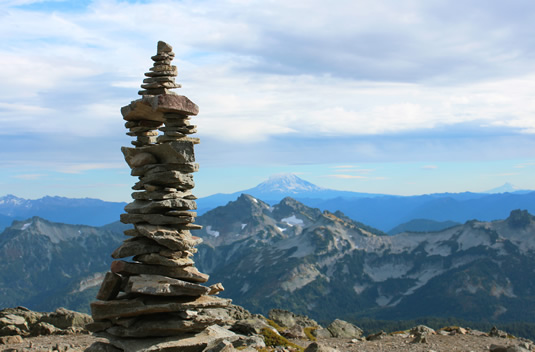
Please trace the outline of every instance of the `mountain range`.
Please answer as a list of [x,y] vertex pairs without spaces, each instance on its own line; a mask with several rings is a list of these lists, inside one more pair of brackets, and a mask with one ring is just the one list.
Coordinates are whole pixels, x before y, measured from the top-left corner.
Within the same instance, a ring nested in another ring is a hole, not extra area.
[[[271,205],[277,204],[284,198],[289,196],[308,206],[333,212],[339,210],[352,219],[374,227],[391,234],[406,230],[421,231],[442,229],[457,223],[463,223],[471,219],[490,221],[507,217],[511,210],[521,208],[535,214],[535,192],[518,189],[509,183],[485,193],[444,193],[410,196],[400,196],[332,190],[317,186],[292,174],[283,174],[273,176],[253,188],[229,194],[217,194],[197,199],[198,211],[199,216],[210,210],[235,200],[242,194],[249,194]],[[8,195],[0,198],[0,230],[10,225],[13,220],[20,220],[35,216],[62,223],[100,226],[117,220],[122,212],[126,202],[108,202],[92,198],[74,199],[49,196],[34,200],[30,200]]]
[[[321,211],[288,197],[273,205],[249,195],[241,195],[238,199],[208,212],[196,219],[204,228],[194,233],[204,239],[195,257],[196,267],[212,276],[209,283],[222,282],[226,289],[221,295],[254,312],[264,313],[273,308],[283,308],[323,321],[339,318],[352,321],[363,318],[394,319],[413,319],[419,317],[456,317],[471,321],[507,322],[512,321],[535,321],[535,218],[525,210],[513,210],[507,219],[488,222],[474,220],[436,232],[407,232],[390,236],[377,229],[351,219],[340,212]],[[17,221],[0,234],[0,257],[4,259],[0,264],[0,308],[21,305],[36,310],[52,310],[60,306],[87,312],[89,302],[93,300],[103,275],[109,268],[112,252],[126,237],[121,233],[128,226],[116,223],[101,227],[53,223],[37,216],[23,221]]]
[[114,248],[120,245],[124,238],[121,229],[127,229],[126,225],[116,223],[101,227],[55,223],[38,217],[33,217],[23,221],[16,221],[0,234],[0,305],[0,309],[7,307],[24,306],[41,311],[52,311],[61,306],[80,311],[88,311],[88,303],[94,299],[104,273],[108,270],[112,260],[110,255]]
[[339,212],[330,212],[308,207],[292,198],[287,198],[272,206],[252,196],[242,195],[236,201],[209,211],[197,220],[205,227],[197,233],[204,239],[196,258],[197,267],[211,275],[212,280],[222,282],[226,289],[224,295],[254,312],[266,313],[269,308],[283,308],[321,320],[338,318],[354,320],[366,317],[384,319],[412,319],[426,316],[463,318],[470,321],[535,321],[535,271],[535,218],[525,210],[514,210],[507,219],[488,222],[474,220],[436,232],[412,233],[408,232],[392,236],[353,220]]
[[[472,219],[490,221],[507,217],[512,209],[525,209],[535,214],[535,191],[520,190],[509,184],[503,186],[484,193],[465,192],[461,193],[443,193],[409,196],[401,196],[331,190],[316,186],[292,174],[282,174],[275,176],[253,188],[229,194],[218,194],[198,199],[198,213],[202,214],[218,206],[224,205],[234,200],[242,194],[248,194],[262,200],[271,205],[278,203],[284,198],[288,196],[297,200],[308,206],[333,212],[340,211],[352,219],[377,228],[388,233],[396,226],[418,219],[432,220],[434,222],[449,222],[463,223]],[[436,223],[429,229],[436,229]],[[419,228],[426,229],[422,223]]]
[[122,202],[111,202],[90,198],[69,198],[54,196],[55,197],[47,196],[33,200],[21,198],[11,195],[0,197],[0,230],[10,225],[15,220],[21,220],[36,216],[55,222],[70,224],[80,224],[94,226],[102,226],[117,221],[124,207],[128,203]]

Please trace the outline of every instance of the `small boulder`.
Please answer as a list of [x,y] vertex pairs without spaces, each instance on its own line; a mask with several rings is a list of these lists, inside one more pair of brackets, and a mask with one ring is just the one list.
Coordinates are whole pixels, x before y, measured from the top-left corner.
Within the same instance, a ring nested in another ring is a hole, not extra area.
[[424,325],[419,325],[415,327],[413,327],[410,331],[410,333],[414,335],[429,334],[435,334],[435,330],[431,328]]
[[241,334],[248,335],[258,335],[262,333],[262,329],[266,328],[275,330],[270,326],[263,320],[257,317],[250,317],[252,318],[237,321],[232,327],[231,331]]
[[65,309],[66,308],[59,308],[54,312],[45,314],[41,317],[40,322],[48,323],[60,329],[67,329],[71,327],[73,328],[84,329],[86,324],[93,322],[92,318],[87,314],[77,312]]
[[24,318],[28,325],[29,324],[34,324],[38,322],[41,317],[42,317],[43,313],[37,312],[32,311],[27,308],[20,306],[19,306],[15,308],[6,308],[0,311],[0,317],[10,314],[20,316]]
[[24,317],[18,315],[12,314],[6,314],[0,317],[0,336],[24,335],[22,336],[29,335],[29,328],[27,323]]
[[297,324],[291,328],[287,329],[282,332],[282,335],[287,338],[296,339],[305,339],[306,335],[302,326],[301,326]]
[[304,351],[305,352],[336,352],[339,351],[335,349],[328,346],[323,345],[316,342],[312,342]]
[[489,333],[487,334],[491,337],[507,338],[508,336],[508,334],[507,333],[503,331],[498,329],[497,327],[493,326]]
[[310,327],[308,326],[318,327],[319,325],[317,322],[311,319],[304,315],[298,315],[286,310],[278,309],[273,309],[268,312],[268,317],[280,326],[290,328],[297,324],[303,327]]
[[30,329],[30,335],[33,336],[51,335],[58,334],[62,332],[62,330],[57,328],[53,325],[48,323],[43,322],[39,322],[39,323],[32,325]]
[[492,344],[489,349],[490,352],[529,352],[529,350],[524,348],[520,346],[509,346]]
[[383,339],[387,334],[383,331],[380,331],[380,332],[373,334],[367,336],[366,339],[368,341],[374,341]]
[[329,330],[320,327],[318,329],[311,331],[312,335],[316,337],[317,338],[323,339],[332,338],[333,336]]
[[327,328],[333,337],[338,338],[358,338],[362,336],[363,332],[360,328],[352,324],[342,320],[336,319],[330,324]]
[[84,350],[84,352],[123,352],[123,350],[119,349],[108,343],[100,342],[96,342],[94,343]]
[[249,348],[252,348],[256,350],[261,349],[266,347],[264,340],[261,336],[255,335],[251,335],[253,336],[242,336],[237,340],[233,342],[233,346],[241,351],[241,350]]
[[226,340],[224,340],[213,346],[202,351],[205,352],[233,352],[237,351],[234,347],[232,343]]
[[19,344],[23,342],[23,338],[19,335],[13,335],[11,336],[4,336],[0,337],[0,345],[5,344],[3,345],[12,344]]

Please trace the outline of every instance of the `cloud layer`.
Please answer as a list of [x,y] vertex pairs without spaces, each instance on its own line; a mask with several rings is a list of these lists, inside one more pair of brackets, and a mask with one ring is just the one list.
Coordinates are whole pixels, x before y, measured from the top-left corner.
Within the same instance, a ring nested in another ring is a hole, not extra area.
[[[423,160],[509,159],[533,158],[535,70],[535,2],[518,0],[509,2],[474,0],[455,2],[418,0],[401,2],[393,0],[371,1],[264,1],[236,0],[214,1],[48,1],[14,0],[0,2],[0,64],[3,68],[0,104],[2,150],[18,149],[3,155],[14,163],[19,159],[39,166],[45,154],[50,165],[57,164],[66,172],[81,172],[95,168],[106,169],[121,162],[121,153],[111,153],[109,148],[128,144],[118,109],[134,99],[159,39],[173,44],[183,93],[199,105],[202,112],[196,119],[204,145],[199,150],[199,159],[210,165],[250,163],[349,163],[374,160],[402,161]],[[38,179],[41,171],[25,173],[21,178]],[[70,167],[63,165],[66,159],[73,163]]]

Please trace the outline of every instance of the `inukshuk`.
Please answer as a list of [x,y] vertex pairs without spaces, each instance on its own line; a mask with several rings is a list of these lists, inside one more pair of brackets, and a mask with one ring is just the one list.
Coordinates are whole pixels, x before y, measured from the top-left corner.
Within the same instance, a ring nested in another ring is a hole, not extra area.
[[114,347],[128,351],[149,351],[180,350],[180,346],[187,346],[190,351],[194,342],[200,351],[206,343],[199,343],[203,334],[210,335],[205,329],[214,324],[221,324],[227,315],[222,313],[231,301],[212,296],[223,289],[221,285],[204,286],[209,276],[198,271],[192,258],[201,239],[191,235],[190,230],[202,228],[194,223],[196,204],[192,191],[194,183],[191,173],[199,170],[194,158],[194,145],[199,143],[199,139],[190,137],[197,130],[190,122],[190,118],[198,113],[198,107],[185,96],[177,95],[169,89],[181,87],[175,81],[177,67],[170,64],[174,56],[171,46],[163,42],[158,42],[157,55],[153,56],[154,65],[145,75],[140,94],[141,98],[122,108],[121,112],[129,130],[127,134],[136,138],[132,143],[135,147],[123,147],[122,151],[133,175],[140,178],[134,186],[133,201],[125,207],[126,214],[121,214],[121,222],[134,225],[123,233],[130,237],[111,254],[114,259],[131,258],[133,260],[115,260],[111,266],[111,272],[107,273],[97,296],[98,301],[92,302],[91,309],[94,322],[89,329],[106,337]]

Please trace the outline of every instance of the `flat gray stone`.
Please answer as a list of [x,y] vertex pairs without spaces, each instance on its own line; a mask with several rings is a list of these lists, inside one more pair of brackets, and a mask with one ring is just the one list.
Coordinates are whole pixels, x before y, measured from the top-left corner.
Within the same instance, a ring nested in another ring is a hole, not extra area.
[[156,157],[152,154],[148,153],[140,153],[138,154],[133,156],[130,161],[130,166],[133,167],[140,167],[149,164],[155,164],[157,161]]
[[[174,192],[160,191],[155,191],[151,192],[147,191],[139,192],[133,192],[131,195],[133,199],[138,200],[158,200],[175,199],[179,198],[191,200],[195,200],[196,198],[189,190],[184,192],[178,191]],[[196,210],[196,205],[195,208]]]
[[124,241],[122,245],[115,250],[112,254],[112,258],[116,259],[129,257],[143,254],[159,252],[167,250],[167,247],[160,245],[156,242],[147,238],[143,237],[135,237]]
[[145,264],[158,265],[173,267],[181,267],[194,265],[193,259],[187,257],[181,258],[171,258],[159,255],[158,253],[150,253],[146,254],[138,255],[133,258],[134,260]]
[[116,338],[108,334],[100,334],[100,336],[108,338],[113,345],[126,351],[133,352],[201,352],[209,345],[214,345],[224,339],[230,339],[235,338],[236,334],[215,324],[214,326],[210,326],[200,333],[196,334],[183,334],[179,340],[176,337],[164,338],[130,339],[122,339]]
[[164,313],[184,311],[190,309],[226,307],[231,304],[231,300],[212,296],[188,297],[178,297],[169,298],[161,297],[143,297],[132,299],[128,299],[109,301],[95,301],[90,304],[92,315],[95,320],[111,319],[121,317],[131,317],[159,313]]
[[165,88],[171,89],[176,88],[180,88],[181,86],[182,85],[172,82],[164,81],[160,81],[158,82],[146,83],[141,85],[141,88],[146,89]]
[[159,275],[141,275],[137,276],[130,276],[124,289],[125,292],[130,293],[136,293],[159,296],[199,296],[208,294],[211,289],[205,286]]
[[116,298],[120,290],[122,283],[122,277],[119,275],[111,272],[107,272],[96,296],[97,299],[106,301]]
[[157,46],[157,52],[160,53],[168,53],[173,51],[172,46],[167,43],[163,41],[158,41]]
[[[145,78],[142,83],[164,82],[173,82],[175,81],[174,77],[170,77],[162,76],[161,77],[157,77]],[[171,60],[160,60],[159,63],[164,64],[170,64],[171,62]]]
[[217,317],[210,317],[206,316],[200,317],[199,315],[189,320],[184,319],[172,314],[154,314],[152,315],[126,319],[115,321],[115,325],[110,328],[106,329],[106,332],[112,335],[120,337],[133,337],[137,338],[144,337],[154,337],[177,336],[190,332],[200,332],[209,326],[215,324],[223,322]]
[[112,345],[108,343],[100,342],[100,341],[94,343],[84,350],[84,352],[123,352],[123,350],[119,349]]
[[141,166],[136,163],[136,157],[140,154],[152,154],[156,160],[155,164],[183,164],[195,162],[194,155],[194,142],[183,141],[179,142],[172,142],[163,144],[151,145],[137,148],[123,147],[121,149],[128,165],[132,168]]
[[149,70],[153,72],[170,71],[176,71],[177,69],[177,67],[173,65],[154,65],[154,66],[149,69]]
[[133,263],[122,261],[113,261],[111,265],[111,270],[112,272],[127,276],[144,274],[153,275],[161,275],[191,282],[198,282],[203,283],[208,281],[209,275],[199,272],[197,268],[193,266],[181,267],[170,267],[155,265],[148,265],[137,263]]
[[131,174],[133,176],[142,176],[167,171],[178,171],[184,173],[191,173],[199,171],[199,164],[195,163],[183,163],[175,164],[169,163],[171,164],[153,164],[145,165],[142,167],[137,167],[132,169]]
[[146,224],[138,224],[133,231],[136,235],[140,235],[149,238],[166,247],[172,250],[178,250],[180,251],[189,250],[202,242],[202,239],[197,237],[193,237],[188,230],[178,230],[162,226]]
[[336,338],[358,338],[362,336],[363,332],[361,329],[354,325],[345,321],[339,319],[335,319],[327,328],[331,333],[332,336]]
[[169,112],[182,114],[190,116],[199,114],[199,107],[186,97],[179,95],[170,95],[168,96],[146,96],[140,99],[133,101],[128,105],[121,108],[121,113],[126,121],[137,120],[147,120],[164,122],[163,114]]
[[179,217],[175,216],[168,216],[160,214],[120,214],[120,222],[127,224],[133,224],[146,223],[154,225],[173,225],[193,223],[195,221],[195,217],[191,216],[183,216]]
[[316,342],[312,342],[304,351],[305,352],[337,352],[338,350],[322,344]]
[[173,171],[165,171],[157,173],[142,176],[140,179],[141,182],[146,184],[163,185],[171,185],[175,188],[183,190],[188,190],[194,188],[195,184],[193,180],[193,176],[189,174],[185,174],[179,171],[171,170]]
[[173,199],[159,200],[136,200],[126,205],[124,209],[129,213],[140,214],[148,214],[161,213],[173,210],[193,210],[197,208],[196,202],[192,200],[183,199],[179,198],[171,198]]

